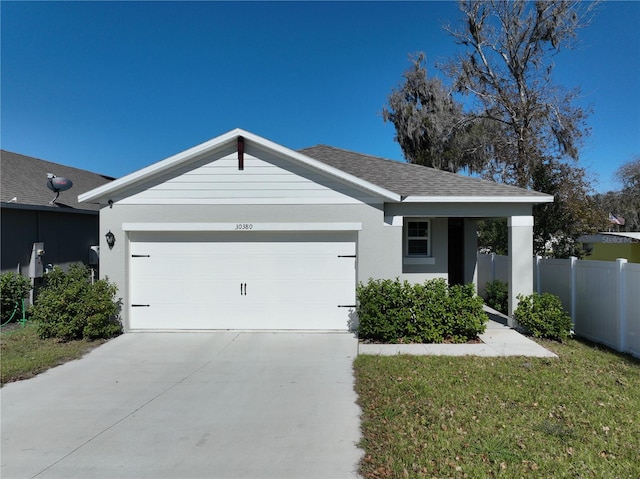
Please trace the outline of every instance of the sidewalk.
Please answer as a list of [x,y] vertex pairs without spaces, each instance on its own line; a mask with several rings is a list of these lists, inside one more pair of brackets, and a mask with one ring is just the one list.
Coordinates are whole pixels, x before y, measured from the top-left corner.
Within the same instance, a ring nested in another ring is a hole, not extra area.
[[479,336],[483,343],[477,344],[367,344],[359,343],[358,354],[379,355],[385,355],[389,356],[399,354],[428,355],[463,356],[468,355],[490,357],[521,356],[532,357],[558,357],[553,353],[547,350],[534,341],[524,336],[506,325],[506,316],[485,306],[485,310],[489,316],[489,321],[485,333]]

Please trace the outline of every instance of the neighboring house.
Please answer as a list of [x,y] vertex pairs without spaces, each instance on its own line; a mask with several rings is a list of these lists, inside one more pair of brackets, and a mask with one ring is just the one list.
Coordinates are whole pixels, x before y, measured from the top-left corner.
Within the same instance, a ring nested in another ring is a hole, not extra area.
[[640,232],[603,232],[593,235],[584,236],[578,239],[585,253],[584,260],[614,261],[619,258],[624,258],[633,263],[640,263]]
[[[125,330],[253,329],[346,330],[355,324],[356,283],[371,278],[396,278],[416,282],[442,276],[453,283],[476,282],[477,220],[507,216],[510,236],[511,299],[532,292],[533,204],[553,201],[550,195],[325,146],[294,151],[248,132],[237,129],[79,196],[80,202],[100,204],[101,273],[117,284],[122,298]],[[106,243],[106,235],[115,241],[110,249]]]
[[[44,254],[40,259],[44,265],[58,265],[65,268],[71,263],[78,262],[88,263],[96,259],[90,259],[90,247],[99,244],[99,206],[87,203],[81,204],[77,201],[77,194],[108,184],[113,178],[7,151],[1,149],[0,168],[1,251],[1,270],[19,272],[27,277],[34,243],[44,243]],[[70,190],[61,192],[57,200],[52,203],[57,194],[47,187],[48,174],[69,179],[73,184]]]

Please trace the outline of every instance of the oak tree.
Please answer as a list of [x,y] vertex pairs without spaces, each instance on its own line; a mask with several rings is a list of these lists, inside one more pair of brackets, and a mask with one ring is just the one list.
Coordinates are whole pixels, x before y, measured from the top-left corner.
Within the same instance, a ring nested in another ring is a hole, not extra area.
[[467,170],[498,181],[555,195],[555,204],[535,208],[536,219],[535,242],[537,253],[552,244],[560,256],[572,251],[577,237],[596,228],[590,220],[600,217],[593,202],[587,200],[592,192],[587,171],[576,165],[582,140],[589,132],[585,122],[589,112],[577,104],[579,89],[567,89],[553,82],[554,58],[561,50],[575,46],[577,30],[588,25],[594,4],[575,1],[461,0],[459,5],[463,20],[455,27],[445,27],[462,50],[459,56],[437,66],[451,81],[451,91],[446,90],[439,79],[426,77],[424,54],[414,55],[412,67],[404,74],[404,81],[389,97],[389,104],[383,111],[383,118],[396,126],[396,137],[408,161],[453,171]]
[[396,140],[401,146],[405,157],[409,162],[450,171],[457,171],[466,166],[462,157],[455,147],[458,126],[465,123],[461,105],[451,96],[439,78],[428,78],[425,63],[425,54],[420,52],[409,57],[412,66],[403,75],[403,81],[398,89],[392,91],[388,99],[388,106],[382,109],[383,120],[394,123],[396,131]]

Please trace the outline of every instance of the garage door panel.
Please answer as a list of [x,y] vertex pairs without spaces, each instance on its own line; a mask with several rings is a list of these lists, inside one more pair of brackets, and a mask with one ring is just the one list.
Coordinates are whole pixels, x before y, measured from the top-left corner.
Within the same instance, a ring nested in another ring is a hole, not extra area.
[[338,257],[355,255],[355,234],[317,234],[244,236],[245,241],[230,241],[230,235],[196,235],[196,241],[188,241],[189,235],[174,235],[161,241],[155,241],[147,235],[143,241],[131,241],[130,246],[130,304],[149,304],[149,307],[130,307],[130,329],[348,329],[349,313],[346,308],[338,308],[338,304],[349,305],[355,303],[355,257]]

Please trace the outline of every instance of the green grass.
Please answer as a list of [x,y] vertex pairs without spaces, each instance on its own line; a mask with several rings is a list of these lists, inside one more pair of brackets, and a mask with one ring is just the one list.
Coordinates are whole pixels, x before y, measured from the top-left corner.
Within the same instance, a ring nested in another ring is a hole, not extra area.
[[563,344],[539,341],[558,355],[560,359],[399,356],[394,357],[360,356],[355,360],[356,389],[362,411],[362,447],[365,451],[359,471],[364,478],[527,477],[552,478],[569,477],[610,478],[640,478],[640,362],[628,356],[617,354],[574,339]]
[[64,342],[54,339],[43,340],[38,337],[35,323],[27,323],[24,327],[18,324],[4,327],[0,331],[0,381],[2,385],[12,381],[30,378],[50,368],[81,357],[92,349],[104,343],[104,340],[90,342],[85,340]]

